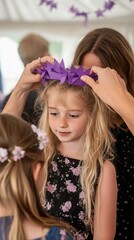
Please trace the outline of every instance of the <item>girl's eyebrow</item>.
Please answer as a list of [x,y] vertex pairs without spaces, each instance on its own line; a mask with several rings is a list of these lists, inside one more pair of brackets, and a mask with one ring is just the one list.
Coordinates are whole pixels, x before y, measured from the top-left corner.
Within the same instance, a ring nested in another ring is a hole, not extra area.
[[58,110],[58,109],[50,106],[50,107],[47,108],[54,109]]
[[[78,109],[69,109],[66,111],[71,111],[74,112],[72,111],[82,112],[82,110]],[[47,107],[52,110],[56,110],[58,111],[60,110],[54,107]]]

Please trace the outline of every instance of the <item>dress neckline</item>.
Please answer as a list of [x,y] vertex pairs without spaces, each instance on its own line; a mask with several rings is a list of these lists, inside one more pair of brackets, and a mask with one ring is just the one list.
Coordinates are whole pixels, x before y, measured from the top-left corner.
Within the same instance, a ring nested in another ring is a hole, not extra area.
[[83,160],[78,159],[64,155],[65,154],[60,153],[60,150],[59,152],[58,150],[57,155],[63,157],[64,158],[68,158],[66,159],[77,161],[82,162]]

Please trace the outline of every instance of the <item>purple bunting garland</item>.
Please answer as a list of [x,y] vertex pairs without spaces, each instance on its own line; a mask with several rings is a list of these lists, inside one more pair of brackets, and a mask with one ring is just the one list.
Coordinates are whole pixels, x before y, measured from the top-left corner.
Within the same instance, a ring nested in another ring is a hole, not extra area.
[[88,15],[89,13],[88,12],[80,11],[79,12],[78,8],[76,8],[73,6],[70,7],[70,12],[74,13],[75,18],[76,17],[81,16],[85,18],[84,23],[86,25],[88,21]]
[[104,9],[107,10],[111,10],[115,4],[115,1],[112,1],[110,0],[104,3]]
[[40,0],[40,4],[38,5],[47,4],[45,5],[50,6],[50,12],[53,8],[57,8],[57,4],[58,3],[54,2],[54,0]]
[[[104,17],[104,13],[107,11],[109,11],[117,4],[117,0],[108,0],[104,2],[104,5],[102,9],[98,9],[94,12],[93,13],[95,13],[97,18],[100,17]],[[73,15],[74,13],[74,17],[83,17],[84,19],[84,24],[86,25],[88,22],[88,15],[92,13],[89,12],[86,12],[81,10],[74,6],[71,6],[69,9],[69,13],[70,11]],[[57,3],[53,0],[40,0],[40,5],[45,4],[50,7],[50,12],[54,7],[56,10],[57,6]],[[134,1],[134,0],[129,0],[129,2],[130,2]]]

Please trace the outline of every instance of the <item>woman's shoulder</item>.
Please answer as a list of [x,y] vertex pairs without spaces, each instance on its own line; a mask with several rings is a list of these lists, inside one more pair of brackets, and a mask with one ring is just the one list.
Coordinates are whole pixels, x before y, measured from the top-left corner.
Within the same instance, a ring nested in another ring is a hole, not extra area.
[[133,134],[132,133],[124,122],[119,126],[115,126],[115,127],[111,129],[111,131],[116,140],[119,140],[126,137],[127,135],[127,139],[129,137],[133,137]]

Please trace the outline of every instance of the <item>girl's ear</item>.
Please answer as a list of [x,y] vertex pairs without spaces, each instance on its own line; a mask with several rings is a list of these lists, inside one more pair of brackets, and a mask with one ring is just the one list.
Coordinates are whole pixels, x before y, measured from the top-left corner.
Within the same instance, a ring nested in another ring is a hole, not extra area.
[[33,176],[35,183],[38,179],[39,175],[42,165],[41,162],[38,162],[35,166],[34,164],[33,171]]

